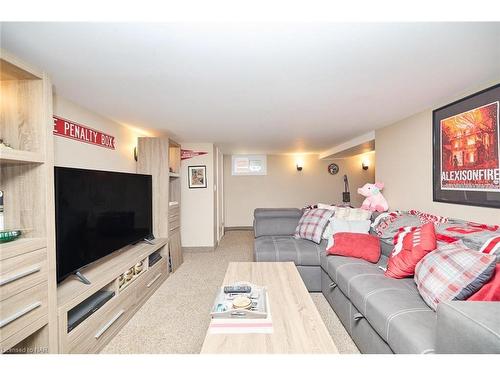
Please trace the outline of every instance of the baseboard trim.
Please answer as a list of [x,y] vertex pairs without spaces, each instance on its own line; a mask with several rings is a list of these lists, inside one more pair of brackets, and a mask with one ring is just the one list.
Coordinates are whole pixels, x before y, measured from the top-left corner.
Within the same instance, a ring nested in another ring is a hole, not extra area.
[[225,227],[224,230],[227,231],[253,231],[253,226],[236,226],[232,227]]
[[182,251],[185,252],[191,253],[208,252],[212,252],[215,250],[213,246],[206,246],[204,247],[182,247]]

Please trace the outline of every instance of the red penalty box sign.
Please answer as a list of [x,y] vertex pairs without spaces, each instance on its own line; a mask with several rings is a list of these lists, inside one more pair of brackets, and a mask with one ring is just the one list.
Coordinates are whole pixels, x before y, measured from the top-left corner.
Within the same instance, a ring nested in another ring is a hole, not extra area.
[[115,149],[115,137],[83,125],[71,121],[66,119],[55,116],[53,116],[54,123],[53,134],[59,136],[76,140],[82,142],[110,149]]

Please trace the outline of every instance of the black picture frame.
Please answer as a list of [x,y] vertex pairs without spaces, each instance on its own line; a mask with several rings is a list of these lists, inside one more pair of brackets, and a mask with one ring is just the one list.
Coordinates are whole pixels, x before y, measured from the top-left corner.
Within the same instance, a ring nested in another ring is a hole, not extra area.
[[[194,166],[188,166],[188,185],[189,189],[192,189],[207,188],[207,184],[206,167],[205,165],[196,165]],[[203,179],[200,181],[196,181],[193,177],[193,173],[196,171],[201,172],[201,176],[198,176],[197,179]]]
[[[433,128],[433,201],[436,202],[495,208],[500,208],[500,188],[496,191],[496,186],[500,185],[500,181],[497,177],[499,173],[500,155],[500,130],[499,126],[500,104],[500,84],[495,85],[434,110],[432,114]],[[496,125],[496,134],[484,136],[484,131],[472,133],[465,131],[457,140],[455,144],[450,143],[446,145],[443,157],[443,147],[441,138],[442,132],[442,121],[452,119],[456,123],[460,121],[458,116],[486,107],[492,114],[496,109],[496,119],[492,116],[488,117],[489,124]],[[480,169],[487,171],[493,170],[494,179],[485,179],[491,182],[489,188],[479,187],[477,180],[467,184],[459,183],[451,177],[451,173],[459,172],[470,176],[473,171]],[[496,167],[468,169],[466,164],[476,162],[475,158],[491,161]],[[496,138],[496,144],[485,149],[484,140],[490,142]],[[448,165],[444,174],[442,176],[442,165],[448,157]],[[480,149],[476,144],[476,139],[479,139]],[[468,138],[473,139],[470,148]],[[490,156],[496,153],[495,158]],[[471,160],[466,160],[469,155]],[[480,137],[490,137],[485,139]]]

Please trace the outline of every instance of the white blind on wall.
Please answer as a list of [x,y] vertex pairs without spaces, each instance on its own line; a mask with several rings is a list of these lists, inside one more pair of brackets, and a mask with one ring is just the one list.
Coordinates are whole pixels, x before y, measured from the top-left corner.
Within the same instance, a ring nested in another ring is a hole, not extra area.
[[266,155],[232,155],[232,176],[258,175],[267,175],[267,159]]

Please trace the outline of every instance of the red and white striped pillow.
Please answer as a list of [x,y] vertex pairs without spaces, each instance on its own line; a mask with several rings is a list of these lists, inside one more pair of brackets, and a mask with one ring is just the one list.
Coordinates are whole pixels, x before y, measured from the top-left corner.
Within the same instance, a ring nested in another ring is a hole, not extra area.
[[300,220],[295,232],[295,238],[307,239],[319,244],[321,241],[322,235],[325,228],[328,223],[328,221],[335,211],[327,209],[308,209],[310,210],[305,210]]
[[480,249],[481,254],[482,253],[489,254],[500,254],[500,236],[495,236],[497,237],[492,237],[486,241]]
[[395,246],[389,258],[385,275],[392,278],[404,278],[414,276],[416,265],[430,252],[436,249],[436,238],[434,224],[429,222],[419,227],[409,227],[401,228],[400,232],[395,236],[394,241]]
[[417,265],[415,271],[415,281],[420,294],[424,300],[432,309],[436,310],[437,305],[443,301],[460,300],[465,300],[481,288],[486,283],[490,280],[495,270],[496,260],[494,256],[469,249],[460,241],[443,246],[425,256]]

